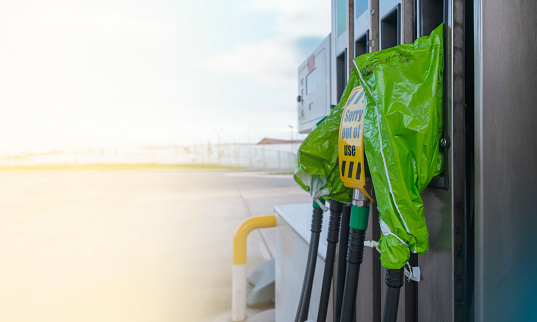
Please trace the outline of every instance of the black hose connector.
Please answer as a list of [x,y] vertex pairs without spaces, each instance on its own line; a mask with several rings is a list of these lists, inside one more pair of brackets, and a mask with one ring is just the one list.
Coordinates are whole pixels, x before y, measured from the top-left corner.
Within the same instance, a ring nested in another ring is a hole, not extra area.
[[404,282],[404,268],[400,268],[402,269],[387,269],[386,275],[385,278],[385,282],[388,287],[395,288],[400,288],[403,286]]
[[333,200],[330,203],[330,215],[327,242],[328,242],[325,260],[325,264],[318,313],[317,322],[325,322],[327,314],[333,273],[337,242],[339,241],[339,234],[343,204]]
[[397,322],[397,317],[399,301],[400,290],[404,283],[404,268],[399,269],[387,269],[385,280],[386,286],[385,304],[384,307],[383,322]]
[[349,239],[347,251],[347,262],[351,264],[355,264],[360,265],[363,261],[364,244],[365,236],[365,231],[351,228],[349,235]]
[[314,208],[313,210],[311,226],[311,232],[314,233],[320,233],[322,228],[323,212],[324,211],[320,208]]
[[340,226],[341,222],[342,207],[342,203],[333,200],[330,204],[330,214],[331,212],[329,223],[327,241],[329,243],[338,243],[339,239]]
[[312,213],[311,235],[305,274],[302,290],[296,317],[294,322],[303,322],[307,320],[310,303],[311,294],[316,263],[320,234],[322,226],[323,210],[314,203],[313,214]]

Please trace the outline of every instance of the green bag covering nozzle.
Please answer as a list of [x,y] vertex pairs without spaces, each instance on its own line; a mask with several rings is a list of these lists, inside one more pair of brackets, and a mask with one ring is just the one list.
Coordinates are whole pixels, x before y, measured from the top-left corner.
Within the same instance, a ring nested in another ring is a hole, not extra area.
[[338,140],[341,117],[348,97],[354,87],[359,85],[358,77],[353,71],[349,79],[346,87],[338,104],[332,109],[330,114],[318,123],[316,128],[312,130],[301,144],[297,153],[297,164],[294,175],[295,181],[305,190],[309,192],[313,198],[324,196],[326,199],[330,199],[345,203],[351,203],[352,189],[344,186],[340,178],[338,159]]
[[337,144],[339,128],[339,121],[343,108],[338,105],[332,110],[330,115],[323,119],[316,128],[312,130],[301,144],[297,153],[297,164],[294,175],[295,181],[305,190],[309,192],[314,200],[323,197],[333,199],[342,202],[350,203],[350,189],[344,187],[339,178],[337,155]]
[[423,202],[420,195],[432,178],[443,171],[443,155],[440,151],[439,147],[443,126],[442,109],[443,87],[443,24],[434,30],[430,36],[417,39],[413,44],[401,45],[388,49],[358,56],[354,61],[360,85],[366,90],[366,109],[364,119],[364,145],[377,201],[382,236],[379,242],[382,265],[389,269],[401,269],[409,259],[410,251],[421,254],[428,250],[428,232],[423,212]]

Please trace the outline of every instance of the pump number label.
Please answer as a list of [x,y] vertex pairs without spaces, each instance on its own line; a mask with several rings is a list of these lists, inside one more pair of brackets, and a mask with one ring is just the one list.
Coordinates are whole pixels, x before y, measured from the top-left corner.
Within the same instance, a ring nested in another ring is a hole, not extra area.
[[364,153],[363,134],[363,120],[365,108],[365,93],[360,85],[352,90],[346,103],[340,124],[340,128],[338,144],[338,150],[340,173],[341,180],[346,187],[357,189],[366,195],[370,200],[371,198],[365,189]]

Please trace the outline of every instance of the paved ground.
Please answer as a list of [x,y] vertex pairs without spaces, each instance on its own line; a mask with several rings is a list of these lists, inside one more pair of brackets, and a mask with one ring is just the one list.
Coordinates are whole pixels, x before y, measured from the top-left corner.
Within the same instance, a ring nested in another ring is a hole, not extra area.
[[[310,198],[297,187],[290,176],[265,175],[238,172],[130,171],[122,172],[76,171],[20,172],[0,172],[0,302],[0,321],[225,321],[229,319],[233,231],[247,216],[273,213],[274,204],[307,202]],[[260,234],[253,234],[249,241],[249,271],[263,260]]]

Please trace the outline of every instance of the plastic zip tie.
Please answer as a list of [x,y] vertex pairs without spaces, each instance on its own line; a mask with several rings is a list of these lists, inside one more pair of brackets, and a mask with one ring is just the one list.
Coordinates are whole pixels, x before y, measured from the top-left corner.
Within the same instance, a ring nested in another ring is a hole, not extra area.
[[380,220],[380,225],[382,232],[383,235],[389,235],[393,236],[398,239],[401,243],[408,247],[410,246],[405,242],[398,236],[391,232],[390,228],[387,225],[383,220]]
[[[404,274],[407,278],[407,281],[411,281],[420,282],[421,278],[421,271],[419,267],[417,266],[412,268],[407,260],[404,270]],[[377,253],[381,253],[381,251],[378,247],[379,243],[377,241],[373,240],[366,240],[368,241],[364,241],[364,246],[374,248],[379,252]]]
[[326,189],[318,190],[311,194],[313,199],[319,206],[323,211],[323,213],[326,213],[329,209],[328,207],[321,202],[320,203],[319,198],[329,194],[329,190],[327,187]]
[[374,248],[376,249],[378,253],[381,253],[381,251],[378,246],[380,244],[376,241],[372,240],[366,240],[368,241],[364,241],[364,246]]
[[411,267],[409,263],[408,261],[405,265],[408,266],[408,271],[406,267],[404,269],[404,273],[407,278],[408,278],[407,281],[411,281],[410,280],[417,282],[420,282],[421,278],[421,271],[419,267]]

